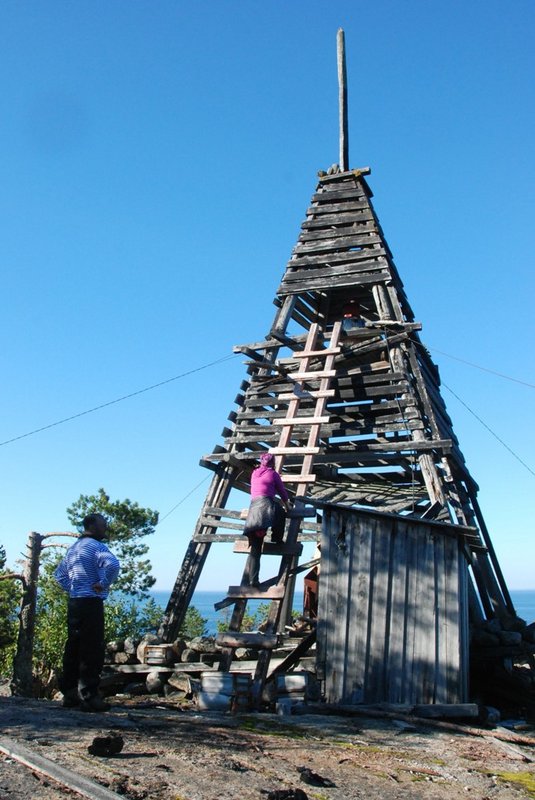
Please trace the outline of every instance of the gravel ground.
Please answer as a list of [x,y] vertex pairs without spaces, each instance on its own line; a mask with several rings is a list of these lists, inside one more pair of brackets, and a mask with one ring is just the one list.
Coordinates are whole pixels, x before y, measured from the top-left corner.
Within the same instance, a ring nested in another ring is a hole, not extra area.
[[[528,746],[502,742],[483,730],[481,736],[466,735],[457,730],[437,730],[421,721],[414,725],[398,720],[312,715],[279,717],[269,714],[221,714],[185,710],[147,698],[134,701],[121,700],[108,714],[89,714],[63,709],[58,702],[0,697],[0,733],[58,764],[88,778],[131,800],[266,800],[269,791],[298,788],[316,800],[405,798],[443,800],[471,797],[480,800],[513,800],[535,796],[535,750]],[[45,800],[79,796],[5,756],[0,756],[0,800]],[[96,736],[111,732],[122,737],[125,745],[119,754],[108,758],[88,754],[88,747]],[[312,785],[304,781],[306,768],[334,786]]]

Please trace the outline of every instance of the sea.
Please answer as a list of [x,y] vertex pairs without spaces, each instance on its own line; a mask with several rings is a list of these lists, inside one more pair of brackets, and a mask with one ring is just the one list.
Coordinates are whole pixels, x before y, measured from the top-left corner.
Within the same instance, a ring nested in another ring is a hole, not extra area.
[[[225,597],[225,591],[195,591],[190,605],[195,607],[206,621],[206,635],[216,634],[218,621],[226,621],[229,617],[229,609],[225,609],[219,612],[215,612],[214,605]],[[511,598],[516,611],[517,615],[528,623],[535,621],[535,590],[510,590]],[[159,590],[151,593],[156,603],[165,609],[171,592]],[[303,606],[303,593],[296,591],[294,598],[294,609],[300,613]],[[261,601],[248,601],[248,613],[256,613]]]

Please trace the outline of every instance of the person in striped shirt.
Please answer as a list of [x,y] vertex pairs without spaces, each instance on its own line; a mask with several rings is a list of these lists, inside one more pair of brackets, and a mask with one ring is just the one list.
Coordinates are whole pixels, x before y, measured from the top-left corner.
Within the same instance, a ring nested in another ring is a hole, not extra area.
[[69,594],[67,620],[67,639],[64,651],[62,677],[59,685],[64,697],[63,707],[78,707],[84,711],[107,711],[109,707],[98,694],[100,675],[104,661],[104,609],[103,602],[107,597],[110,585],[115,581],[119,573],[120,565],[118,560],[103,542],[107,535],[108,523],[103,515],[96,513],[85,517],[83,521],[84,532],[69,549],[54,573],[55,578],[61,587]]

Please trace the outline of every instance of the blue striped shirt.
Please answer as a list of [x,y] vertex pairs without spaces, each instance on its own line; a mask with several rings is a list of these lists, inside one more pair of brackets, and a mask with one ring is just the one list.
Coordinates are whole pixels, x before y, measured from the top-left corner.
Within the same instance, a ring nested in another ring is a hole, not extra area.
[[[108,595],[109,586],[118,576],[120,565],[118,560],[104,543],[89,536],[81,536],[68,550],[66,555],[55,571],[54,577],[71,598],[98,597],[105,599]],[[102,585],[102,591],[95,591],[94,584]]]

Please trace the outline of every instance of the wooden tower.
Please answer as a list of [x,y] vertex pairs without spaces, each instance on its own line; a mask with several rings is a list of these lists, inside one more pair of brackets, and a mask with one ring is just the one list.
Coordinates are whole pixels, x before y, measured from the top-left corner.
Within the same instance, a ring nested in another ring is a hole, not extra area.
[[[283,627],[290,607],[303,541],[319,540],[324,504],[464,527],[463,546],[469,566],[467,597],[472,621],[515,614],[477,499],[478,488],[468,470],[440,391],[439,371],[420,337],[421,324],[416,320],[372,203],[368,168],[348,169],[343,43],[339,33],[339,66],[341,93],[341,133],[340,166],[321,173],[275,297],[276,312],[270,330],[257,341],[233,348],[246,356],[247,373],[229,416],[231,425],[223,430],[223,442],[200,462],[215,472],[168,605],[160,633],[167,642],[175,639],[211,547],[231,542],[238,553],[247,553],[239,510],[248,503],[250,474],[262,452],[272,452],[293,501],[283,545],[264,544],[263,564],[270,558],[273,577],[256,588],[233,586],[217,607],[234,606],[228,634],[220,639],[226,648],[221,668],[228,669],[235,646],[255,643],[239,630],[249,598],[272,600],[256,674],[256,686],[261,687],[268,671],[270,649]],[[242,499],[229,507],[230,492],[243,492]]]

